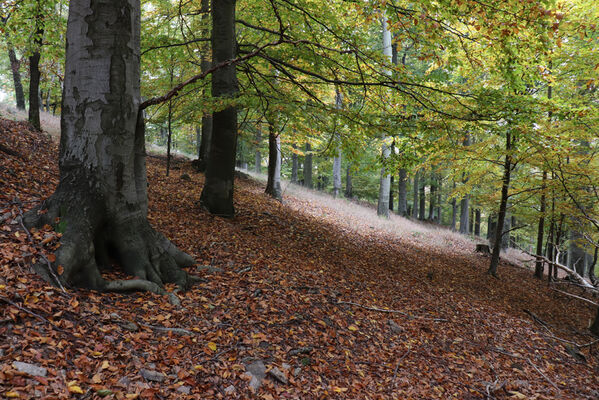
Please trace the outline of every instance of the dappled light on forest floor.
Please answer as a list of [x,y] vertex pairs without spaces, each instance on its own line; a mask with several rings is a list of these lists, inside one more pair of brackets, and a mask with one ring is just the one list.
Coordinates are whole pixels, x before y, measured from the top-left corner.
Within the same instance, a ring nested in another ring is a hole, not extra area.
[[433,399],[537,398],[592,399],[599,396],[597,343],[577,349],[572,345],[592,343],[586,327],[595,310],[589,305],[564,297],[533,278],[528,270],[501,263],[498,280],[486,274],[488,258],[474,253],[471,240],[395,217],[390,222],[376,220],[374,210],[348,203],[342,210],[319,195],[301,195],[287,189],[283,205],[263,194],[263,184],[242,177],[236,181],[235,206],[238,215],[230,220],[211,216],[198,206],[203,180],[184,160],[177,160],[168,179],[162,157],[149,157],[150,219],[153,226],[199,262],[187,271],[204,279],[186,293],[176,293],[181,306],[172,305],[167,297],[147,293],[107,294],[51,287],[30,270],[32,262],[51,258],[58,239],[51,230],[25,232],[15,217],[52,193],[57,180],[56,145],[19,123],[0,120],[0,143],[19,153],[18,157],[0,153],[0,258],[0,396],[35,398],[82,398],[96,395],[108,398],[251,398],[254,390],[259,398]]

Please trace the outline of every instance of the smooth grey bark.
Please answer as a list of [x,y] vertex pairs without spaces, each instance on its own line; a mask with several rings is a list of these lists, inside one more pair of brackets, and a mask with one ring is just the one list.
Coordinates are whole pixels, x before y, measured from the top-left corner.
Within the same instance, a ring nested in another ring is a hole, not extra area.
[[353,189],[352,182],[351,167],[352,169],[351,163],[348,162],[346,169],[346,177],[345,182],[346,180],[345,193],[345,197],[348,198],[353,198]]
[[[341,160],[342,154],[341,150],[340,137],[337,131],[335,133],[336,149],[336,153],[333,162],[333,193],[334,197],[338,197],[340,195],[342,187],[341,178]],[[338,110],[342,109],[343,103],[343,98],[341,93],[338,88],[336,90],[335,105]]]
[[506,212],[501,240],[501,249],[505,250],[506,249],[510,247],[510,244],[511,240],[510,240],[512,224],[512,218],[507,211],[510,207],[509,202],[506,206]]
[[311,144],[307,142],[305,145],[305,155],[303,171],[304,186],[311,189],[313,188],[312,169],[312,153]]
[[[377,215],[382,217],[389,218],[389,209],[390,175],[383,164],[380,174],[378,203],[377,208]],[[387,19],[384,15],[381,18],[381,22],[383,34],[382,40],[383,50],[383,55],[391,62],[392,56],[392,52],[391,33],[388,28]],[[389,158],[391,151],[385,142],[386,138],[383,133],[383,142],[381,148],[383,162]],[[385,71],[386,75],[391,75],[391,71]]]
[[298,156],[296,152],[295,151],[298,147],[294,144],[292,144],[293,151],[292,154],[292,162],[291,179],[291,183],[296,184],[298,183]]
[[497,217],[497,223],[496,227],[492,254],[488,273],[494,276],[497,276],[497,269],[500,257],[501,243],[503,236],[503,232],[509,194],[509,189],[511,174],[512,163],[510,154],[513,145],[511,132],[508,130],[506,133],[506,152],[504,164],[504,169],[502,181],[502,185],[500,205]]
[[260,126],[258,124],[255,136],[255,148],[254,165],[254,169],[256,173],[261,173],[261,165],[262,163],[261,150],[262,134]]
[[417,219],[419,215],[419,204],[418,200],[419,188],[419,173],[415,172],[413,184],[413,201],[412,218]]
[[25,110],[25,99],[21,77],[20,72],[20,63],[17,57],[15,52],[14,47],[8,38],[8,34],[6,34],[8,50],[8,55],[10,63],[15,93],[15,97],[17,108],[21,110]]
[[407,172],[404,168],[400,168],[398,176],[398,201],[397,214],[407,218]]
[[[235,164],[237,140],[237,107],[229,106],[223,110],[213,113],[212,120],[212,136],[207,163],[205,184],[200,199],[201,205],[213,214],[225,217],[233,217],[235,212],[233,203]],[[235,32],[235,0],[219,0],[212,3],[212,32],[211,39],[213,63],[219,64],[235,58],[236,45]],[[231,64],[215,71],[212,75],[212,94],[213,98],[232,99],[238,95],[238,85],[235,65]]]
[[[67,42],[59,159],[60,181],[55,193],[41,205],[26,214],[25,222],[29,227],[59,222],[54,228],[62,232],[61,245],[56,252],[56,261],[52,267],[63,266],[63,272],[58,276],[62,283],[99,290],[147,290],[164,294],[163,284],[172,282],[186,288],[191,280],[180,267],[194,265],[194,260],[153,229],[147,219],[148,205],[143,114],[139,110],[140,98],[140,0],[71,0],[67,28]],[[111,268],[112,260],[116,260],[124,272],[138,279],[122,281],[107,281],[100,275],[100,268]],[[51,282],[49,270],[37,269]]]
[[281,179],[281,158],[280,135],[276,134],[273,124],[269,122],[269,151],[268,174],[267,183],[265,193],[269,194],[272,197],[280,201],[282,200]]

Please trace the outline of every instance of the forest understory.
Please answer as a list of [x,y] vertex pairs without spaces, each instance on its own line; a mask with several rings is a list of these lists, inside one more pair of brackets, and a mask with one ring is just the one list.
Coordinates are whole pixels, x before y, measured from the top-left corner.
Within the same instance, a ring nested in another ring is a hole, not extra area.
[[[17,218],[52,193],[58,181],[57,146],[46,134],[33,132],[27,124],[0,119],[0,149],[10,149],[13,154],[0,150],[0,396],[11,398],[132,398],[395,399],[599,399],[599,341],[587,331],[596,309],[591,305],[552,289],[581,294],[565,282],[549,285],[534,278],[529,270],[502,261],[497,279],[487,274],[488,258],[474,252],[474,243],[450,233],[412,234],[406,228],[399,234],[366,222],[358,213],[353,220],[316,196],[302,197],[287,189],[282,204],[263,194],[262,183],[240,176],[235,185],[235,218],[225,219],[208,215],[198,204],[204,178],[193,171],[187,160],[177,159],[170,177],[165,176],[165,160],[157,155],[148,158],[150,220],[153,226],[199,262],[187,271],[204,279],[189,291],[175,293],[180,305],[152,293],[108,294],[50,286],[32,271],[32,263],[52,261],[59,235],[50,229],[26,231]],[[121,277],[116,273],[107,271],[107,278]]]

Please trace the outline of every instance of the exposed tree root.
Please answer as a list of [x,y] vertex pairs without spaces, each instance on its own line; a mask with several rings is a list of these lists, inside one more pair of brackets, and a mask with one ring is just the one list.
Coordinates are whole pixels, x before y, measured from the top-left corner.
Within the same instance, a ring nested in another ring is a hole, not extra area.
[[[175,283],[182,289],[186,289],[195,282],[181,267],[192,266],[195,262],[193,258],[176,247],[165,237],[150,226],[144,212],[134,209],[118,213],[110,213],[101,198],[91,196],[84,198],[77,198],[76,191],[61,191],[59,187],[53,196],[36,209],[25,214],[24,223],[29,226],[53,225],[57,231],[62,232],[61,245],[56,252],[56,260],[53,264],[54,270],[60,272],[61,283],[95,290],[119,292],[128,291],[147,291],[161,295],[168,294],[162,286],[167,283]],[[118,264],[123,271],[135,279],[108,281],[101,276],[101,270],[110,269],[114,264]],[[60,193],[68,193],[67,197]]]

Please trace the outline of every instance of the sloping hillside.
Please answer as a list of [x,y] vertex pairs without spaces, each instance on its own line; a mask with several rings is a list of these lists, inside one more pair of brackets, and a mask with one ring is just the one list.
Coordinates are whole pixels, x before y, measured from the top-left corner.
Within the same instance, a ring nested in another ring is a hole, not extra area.
[[[178,160],[170,177],[164,177],[164,160],[149,156],[150,214],[152,224],[198,260],[199,267],[188,271],[205,279],[187,293],[176,293],[182,305],[173,307],[166,298],[147,293],[103,294],[48,286],[31,272],[31,262],[51,258],[58,239],[50,229],[26,232],[15,218],[51,193],[57,181],[56,146],[45,135],[31,132],[25,124],[0,119],[0,143],[19,155],[0,155],[0,396],[25,398],[124,398],[407,399],[458,399],[529,398],[595,399],[599,397],[598,343],[587,334],[586,325],[595,312],[591,306],[563,296],[532,278],[529,271],[506,264],[500,265],[500,281],[485,274],[488,259],[473,253],[473,243],[452,233],[429,228],[410,228],[405,221],[395,217],[391,222],[370,222],[376,217],[353,204],[344,208],[322,196],[287,190],[284,205],[264,196],[261,183],[241,177],[237,182],[235,219],[214,218],[198,207],[204,176],[194,173],[186,161]],[[180,179],[185,172],[191,179]]]

